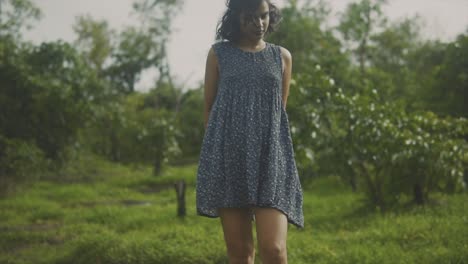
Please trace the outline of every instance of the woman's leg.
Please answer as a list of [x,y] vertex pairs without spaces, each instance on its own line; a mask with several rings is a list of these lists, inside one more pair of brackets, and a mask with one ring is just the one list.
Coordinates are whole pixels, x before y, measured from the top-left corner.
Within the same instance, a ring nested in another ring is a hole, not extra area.
[[252,231],[252,218],[251,211],[247,208],[218,208],[223,229],[229,260],[229,264],[254,264],[255,250]]
[[286,215],[277,209],[271,208],[263,208],[255,207],[255,217],[257,236],[259,252],[262,263],[275,264],[287,264],[287,249],[286,245],[288,224]]

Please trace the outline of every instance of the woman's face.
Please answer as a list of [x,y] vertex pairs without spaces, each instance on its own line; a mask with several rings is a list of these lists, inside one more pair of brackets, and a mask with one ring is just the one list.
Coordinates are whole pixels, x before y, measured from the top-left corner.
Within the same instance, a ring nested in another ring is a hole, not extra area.
[[258,40],[263,38],[268,28],[269,24],[269,7],[268,2],[264,0],[253,14],[249,14],[245,12],[241,13],[240,18],[240,28],[241,38],[244,38],[254,40]]

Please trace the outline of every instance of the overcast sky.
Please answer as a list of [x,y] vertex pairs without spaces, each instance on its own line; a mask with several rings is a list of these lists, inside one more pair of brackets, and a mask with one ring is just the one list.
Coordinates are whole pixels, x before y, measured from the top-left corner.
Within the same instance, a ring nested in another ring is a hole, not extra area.
[[[180,84],[185,83],[186,88],[191,88],[203,79],[205,62],[207,51],[213,42],[215,26],[225,8],[225,0],[185,0],[185,5],[174,21],[168,53],[171,70],[176,79],[176,83]],[[40,7],[43,12],[44,16],[35,26],[32,30],[25,34],[25,38],[36,43],[61,39],[68,41],[73,41],[75,37],[72,27],[76,15],[89,14],[95,18],[107,20],[112,28],[119,30],[122,26],[135,23],[134,17],[129,16],[132,0],[32,0],[36,5]],[[404,17],[419,14],[425,22],[423,33],[425,37],[433,39],[453,40],[457,34],[464,33],[468,26],[468,0],[388,0],[389,4],[383,9],[391,20],[400,19]],[[328,2],[335,13],[342,11],[351,0],[329,0]],[[154,74],[146,73],[136,88],[140,90],[147,90],[151,85]],[[279,6],[283,6],[284,0],[275,0]]]

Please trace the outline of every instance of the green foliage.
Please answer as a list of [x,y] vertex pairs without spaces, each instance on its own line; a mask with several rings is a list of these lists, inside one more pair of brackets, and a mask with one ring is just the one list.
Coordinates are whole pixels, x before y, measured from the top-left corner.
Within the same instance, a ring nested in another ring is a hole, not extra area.
[[[468,94],[468,63],[466,59],[468,55],[468,34],[460,34],[454,42],[447,45],[442,63],[438,65],[435,77],[436,81],[434,87],[431,87],[436,96],[432,97],[429,103],[431,103],[434,108],[445,114],[468,117],[468,108],[465,100]],[[437,101],[435,99],[437,95]]]
[[114,89],[122,93],[130,93],[135,91],[135,84],[138,82],[143,71],[152,68],[156,68],[159,72],[159,80],[168,81],[163,78],[170,78],[170,75],[166,58],[167,43],[170,30],[170,24],[177,10],[181,6],[182,0],[136,0],[133,5],[133,10],[139,19],[141,24],[137,27],[130,26],[125,28],[118,36],[117,45],[114,49],[111,56],[113,63],[105,69],[104,74],[113,84]]
[[2,0],[0,3],[0,37],[11,36],[15,38],[21,38],[21,29],[29,29],[32,27],[32,23],[41,18],[42,14],[41,10],[30,0]]
[[89,70],[72,47],[68,44],[59,42],[53,43],[44,43],[37,47],[19,48],[15,43],[5,40],[0,45],[0,104],[10,106],[0,114],[0,131],[6,138],[17,138],[25,140],[32,140],[43,151],[47,158],[58,160],[63,149],[74,141],[78,127],[82,127],[84,122],[90,115],[91,109],[89,104],[102,89],[93,72]]
[[179,144],[183,157],[194,157],[198,158],[205,131],[203,121],[203,87],[190,90],[184,93],[180,103],[180,111],[178,112],[175,120],[178,133],[176,135],[176,139]]
[[[371,35],[380,27],[385,26],[387,19],[382,16],[382,5],[386,3],[386,0],[361,0],[358,2],[349,4],[340,19],[340,23],[337,28],[342,35],[349,51],[354,55],[354,59],[358,62],[360,69],[360,77],[364,79],[365,75],[366,65],[371,55],[369,49]],[[361,92],[364,87],[361,84]]]
[[[340,25],[336,28],[326,27],[331,10],[324,0],[290,1],[283,10],[282,26],[268,40],[288,48],[293,56],[293,78],[288,108],[298,167],[304,180],[319,175],[338,174],[356,190],[363,189],[372,203],[385,207],[399,202],[404,195],[412,195],[417,202],[424,203],[429,200],[429,194],[438,191],[456,193],[465,189],[467,160],[466,151],[466,119],[455,118],[468,112],[463,101],[467,90],[467,36],[462,33],[454,42],[420,41],[418,19],[410,18],[390,24],[382,11],[385,0],[363,0],[350,4],[340,18]],[[139,26],[127,27],[116,35],[105,21],[94,20],[88,16],[78,18],[75,27],[79,51],[69,44],[60,41],[34,45],[21,42],[15,34],[30,21],[38,18],[39,10],[28,1],[0,1],[0,105],[5,106],[0,113],[0,131],[2,148],[0,154],[1,173],[19,181],[22,177],[38,178],[29,170],[46,169],[53,162],[59,161],[65,166],[57,175],[67,181],[91,179],[98,174],[93,168],[66,165],[66,160],[75,158],[89,151],[114,161],[141,166],[151,165],[155,174],[161,173],[163,166],[176,162],[197,158],[204,133],[202,118],[203,92],[201,88],[184,92],[172,83],[166,54],[171,22],[182,2],[178,0],[139,0],[134,2],[133,10],[140,22]],[[154,69],[160,72],[155,85],[148,93],[135,92],[135,86],[143,71]],[[90,160],[80,159],[80,165]]]
[[116,97],[110,102],[95,108],[95,115],[86,133],[86,137],[95,152],[105,156],[114,161],[129,163],[144,164],[153,164],[157,175],[165,163],[177,156],[179,152],[179,148],[174,136],[176,132],[173,123],[173,113],[165,109],[155,109],[150,107],[146,107],[145,103],[151,95],[147,95],[138,93],[134,93],[125,97]]
[[15,187],[15,183],[23,183],[27,181],[36,181],[41,175],[45,173],[45,169],[48,168],[48,162],[44,155],[43,151],[36,146],[33,142],[28,142],[17,139],[10,139],[3,137],[0,133],[0,194],[2,195],[7,194],[13,191]]
[[163,43],[157,42],[146,32],[134,27],[130,27],[121,32],[118,46],[112,54],[112,58],[114,61],[104,72],[107,77],[112,81],[114,88],[123,93],[135,92],[135,84],[139,81],[142,71],[151,67],[160,65],[165,54],[163,52]]
[[381,97],[389,101],[405,100],[407,104],[411,102],[411,89],[409,89],[412,80],[411,77],[412,70],[410,64],[410,54],[420,45],[419,26],[419,21],[415,18],[407,18],[405,20],[391,24],[380,32],[370,36],[371,43],[368,47],[370,56],[369,61],[370,67],[367,68],[366,80],[371,89],[376,89]]
[[383,26],[387,20],[382,18],[382,5],[386,3],[386,0],[361,0],[356,2],[355,2],[348,5],[341,19],[338,29],[343,33],[344,39],[361,43],[365,45],[365,43],[370,36],[370,34],[380,26]]
[[[117,95],[121,90],[132,91],[142,71],[151,67],[164,69],[165,47],[169,32],[170,21],[181,1],[136,1],[133,7],[142,24],[140,27],[127,27],[121,34],[117,46],[113,47],[113,32],[104,21],[94,21],[90,16],[78,18],[74,28],[78,35],[77,43],[82,54],[69,44],[61,41],[45,43],[36,46],[23,42],[16,36],[29,20],[38,18],[41,12],[29,1],[0,1],[0,105],[5,105],[0,114],[0,133],[5,148],[1,150],[0,163],[5,165],[1,173],[20,182],[21,175],[30,174],[29,168],[41,163],[30,162],[29,166],[19,166],[30,159],[51,161],[56,165],[64,165],[69,158],[84,149],[94,149],[116,161],[144,164],[153,164],[155,173],[159,173],[163,164],[179,155],[179,149],[175,140],[174,113],[179,107],[180,94],[156,94],[160,104],[173,105],[173,109],[153,108],[143,105],[147,100],[144,96],[136,95],[125,98]],[[169,74],[161,70],[160,79]],[[161,85],[161,92],[165,86]]]
[[341,89],[335,85],[332,79],[322,72],[318,64],[316,70],[308,74],[298,75],[291,88],[298,91],[297,96],[291,96],[292,106],[290,112],[292,116],[291,129],[294,137],[299,164],[304,177],[312,176],[310,172],[313,168],[318,174],[338,173],[354,185],[358,176],[370,202],[385,208],[397,202],[401,194],[414,195],[414,199],[420,203],[427,202],[429,193],[438,190],[450,192],[465,190],[466,184],[463,179],[464,163],[464,154],[468,146],[464,139],[468,131],[468,121],[463,118],[440,118],[431,112],[407,113],[402,104],[383,102],[375,89],[368,95],[345,95]]
[[172,111],[177,112],[180,105],[180,98],[182,93],[180,89],[178,89],[169,83],[160,83],[158,86],[150,90],[144,100],[144,107],[147,107],[155,109],[164,109],[168,111]]
[[[360,187],[366,192],[369,202],[380,206],[384,209],[398,203],[402,195],[412,195],[418,203],[428,202],[429,193],[436,191],[457,192],[465,189],[466,182],[462,179],[467,166],[463,154],[466,150],[466,119],[443,117],[442,111],[426,111],[442,106],[456,110],[456,115],[460,117],[464,80],[464,48],[462,35],[452,44],[422,43],[419,34],[420,25],[417,17],[389,24],[381,8],[387,1],[371,1],[365,0],[349,4],[341,16],[339,27],[330,30],[326,28],[327,9],[323,5],[298,7],[297,1],[290,1],[288,6],[283,9],[284,22],[271,39],[290,49],[294,60],[293,77],[288,108],[298,167],[303,178],[333,173],[339,175],[356,190]],[[343,44],[334,38],[338,32],[343,36]],[[448,93],[447,84],[453,84],[452,92]],[[306,37],[304,31],[310,33]]]
[[77,45],[82,52],[88,64],[101,73],[104,67],[104,64],[111,54],[113,50],[112,42],[114,34],[114,31],[109,28],[107,21],[96,21],[89,15],[77,17],[73,29],[77,35],[77,40],[75,41]]
[[310,72],[316,64],[320,64],[327,73],[335,77],[337,83],[342,83],[345,78],[347,68],[349,64],[345,54],[341,50],[341,44],[330,29],[322,29],[328,15],[327,11],[327,6],[322,0],[317,3],[310,3],[300,6],[294,1],[291,1],[288,6],[282,9],[282,21],[278,30],[268,37],[268,40],[276,44],[281,45],[288,49],[292,53],[293,59],[293,73],[300,73]]

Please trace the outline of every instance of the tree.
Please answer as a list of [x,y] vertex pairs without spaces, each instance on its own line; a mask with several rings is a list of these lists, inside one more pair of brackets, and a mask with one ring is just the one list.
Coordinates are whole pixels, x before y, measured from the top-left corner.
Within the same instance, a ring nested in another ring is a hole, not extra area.
[[121,92],[130,93],[135,90],[135,85],[143,71],[153,67],[159,70],[159,80],[169,79],[165,81],[171,83],[166,53],[166,47],[170,31],[170,25],[177,8],[181,6],[182,0],[139,0],[133,4],[133,10],[140,20],[140,25],[137,27],[128,27],[121,32],[118,38],[118,44],[112,55],[113,63],[106,71],[108,77]]
[[321,0],[307,2],[300,6],[296,1],[289,1],[287,6],[281,10],[282,16],[282,21],[277,31],[268,37],[269,40],[285,47],[292,53],[293,59],[293,74],[309,72],[313,71],[317,65],[321,65],[324,71],[334,77],[337,83],[342,83],[342,80],[346,78],[346,70],[348,66],[348,62],[345,54],[341,50],[341,44],[337,38],[335,38],[331,29],[326,28],[326,23],[330,13],[329,6]]
[[468,60],[465,58],[468,58],[468,31],[467,34],[460,34],[455,41],[447,46],[443,63],[437,75],[438,79],[435,90],[438,90],[441,96],[437,102],[435,101],[432,102],[443,112],[453,116],[459,116],[468,117],[468,105],[465,100],[468,98]]
[[29,0],[0,0],[0,38],[8,35],[18,39],[21,35],[21,29],[31,29],[33,21],[40,19],[42,15],[41,10],[34,4]]
[[426,41],[420,45],[408,54],[409,60],[409,66],[412,70],[411,97],[411,107],[414,109],[424,109],[433,111],[440,115],[462,116],[467,118],[468,114],[468,109],[465,100],[467,98],[468,84],[468,79],[467,75],[468,69],[466,58],[468,50],[468,34],[460,34],[454,42],[446,43],[439,41]]
[[[365,69],[368,64],[370,55],[369,51],[370,39],[379,27],[385,26],[387,19],[382,16],[382,11],[381,9],[382,5],[386,3],[386,0],[361,0],[357,3],[352,3],[348,5],[341,19],[337,29],[341,32],[346,44],[347,44],[349,50],[354,54],[360,68],[361,79],[364,81],[366,71]],[[361,88],[365,87],[364,82]]]
[[130,93],[135,91],[135,85],[139,80],[142,72],[147,69],[153,66],[157,67],[162,61],[162,59],[165,55],[161,46],[161,43],[155,42],[153,38],[145,32],[134,27],[129,27],[122,32],[121,31],[119,43],[112,55],[112,63],[106,70],[106,74],[117,90],[123,93]]
[[73,29],[77,35],[77,38],[75,42],[83,54],[86,61],[91,66],[100,74],[102,73],[105,61],[109,59],[113,49],[112,42],[115,32],[109,28],[107,21],[97,21],[88,15],[86,16],[80,16],[76,18],[75,26],[73,24]]
[[43,43],[39,46],[26,45],[22,48],[10,42],[0,44],[0,105],[9,106],[2,109],[0,116],[0,133],[9,138],[15,138],[34,141],[49,159],[60,160],[63,149],[74,141],[78,128],[82,127],[91,113],[90,103],[99,97],[103,88],[93,71],[88,68],[79,55],[70,44],[60,42]]
[[[411,82],[411,76],[410,72],[414,69],[409,68],[409,54],[420,45],[420,37],[419,33],[420,27],[418,17],[404,19],[404,21],[393,23],[389,26],[385,28],[380,32],[371,36],[373,45],[369,47],[369,62],[375,73],[378,69],[379,75],[384,75],[387,80],[382,80],[378,78],[373,83],[375,88],[378,89],[380,95],[388,101],[408,99],[410,94],[409,90]],[[389,85],[384,89],[378,85],[386,82]],[[376,77],[369,76],[371,79]]]

